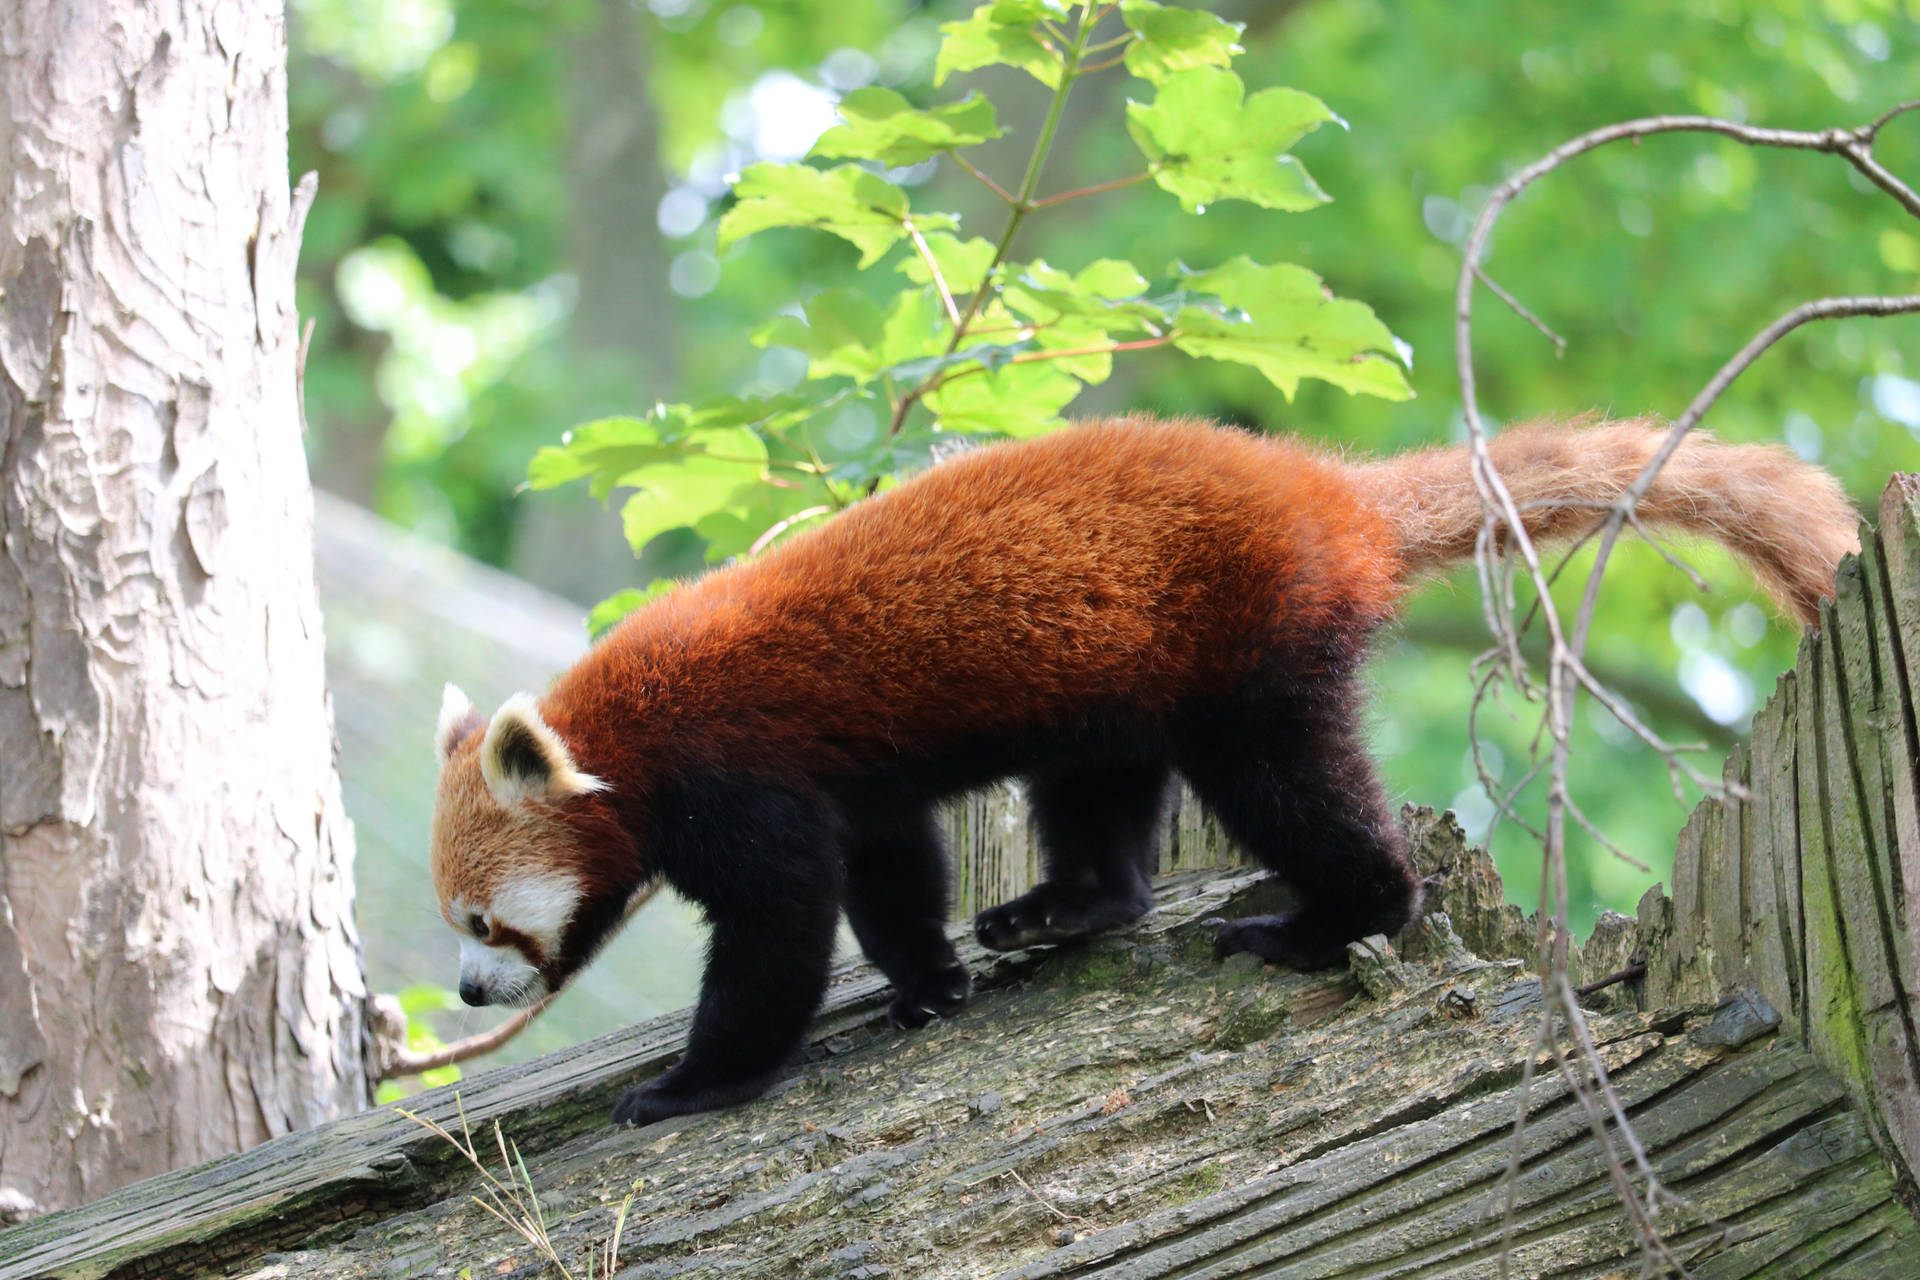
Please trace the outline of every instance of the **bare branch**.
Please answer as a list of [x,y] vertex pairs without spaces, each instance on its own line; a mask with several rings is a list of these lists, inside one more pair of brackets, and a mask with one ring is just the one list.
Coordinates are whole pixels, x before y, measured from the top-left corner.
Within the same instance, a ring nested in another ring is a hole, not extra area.
[[1868,125],[1857,131],[1861,141],[1870,145],[1876,140],[1878,132],[1888,123],[1902,114],[1920,109],[1920,97],[1899,104],[1883,113]]
[[[407,1046],[404,1013],[397,1028],[376,1026],[375,1037],[380,1079],[387,1080],[411,1076],[469,1060],[497,1050],[519,1034],[557,999],[561,992],[555,991],[488,1030],[430,1051],[416,1051]],[[622,924],[657,894],[659,881],[644,886],[630,897],[623,912]]]
[[1555,344],[1557,355],[1563,355],[1567,346],[1566,341],[1508,291],[1491,278],[1479,265],[1475,264],[1473,268],[1476,277],[1515,313]]
[[748,557],[756,556],[794,526],[805,521],[833,514],[838,508],[830,504],[823,504],[803,509],[775,523],[757,538],[748,550]]
[[1017,204],[1016,198],[996,181],[955,151],[948,153],[949,157],[963,170],[978,180],[1008,204]]
[[1100,194],[1138,184],[1151,178],[1152,169],[1131,176],[1056,194],[1033,202],[1031,208],[1036,210],[1076,199]]
[[1583,997],[1592,995],[1611,986],[1644,978],[1647,972],[1647,964],[1643,961],[1637,961],[1616,972],[1583,984],[1575,988],[1576,995]]
[[[1582,690],[1662,756],[1679,798],[1687,782],[1708,794],[1739,794],[1737,789],[1696,770],[1586,666],[1584,656],[1603,574],[1626,525],[1646,537],[1637,509],[1661,470],[1734,379],[1786,334],[1811,320],[1858,315],[1885,316],[1920,312],[1920,296],[1824,298],[1801,305],[1768,326],[1722,366],[1678,418],[1653,455],[1616,500],[1596,506],[1596,521],[1575,546],[1598,540],[1578,608],[1568,626],[1550,592],[1574,554],[1570,550],[1548,572],[1524,524],[1525,513],[1493,465],[1477,397],[1470,331],[1476,281],[1544,332],[1550,332],[1480,268],[1482,255],[1501,212],[1528,186],[1582,154],[1609,143],[1671,132],[1710,133],[1752,145],[1816,151],[1840,156],[1910,214],[1920,218],[1920,196],[1870,154],[1877,133],[1896,117],[1920,108],[1918,99],[1887,110],[1866,127],[1809,132],[1759,128],[1712,117],[1664,116],[1620,123],[1579,135],[1516,172],[1493,191],[1468,237],[1455,292],[1455,354],[1468,433],[1472,478],[1483,504],[1483,521],[1475,550],[1485,618],[1495,647],[1475,662],[1476,685],[1470,727],[1477,737],[1477,707],[1502,680],[1532,695],[1522,637],[1537,618],[1546,632],[1544,734],[1548,773],[1539,937],[1544,1003],[1538,1044],[1548,1049],[1588,1120],[1641,1249],[1643,1274],[1686,1271],[1658,1230],[1657,1214],[1678,1199],[1660,1184],[1630,1124],[1592,1039],[1577,991],[1568,977],[1566,836],[1569,820],[1620,856],[1626,856],[1585,815],[1569,789],[1572,713]],[[1509,1164],[1501,1270],[1505,1275],[1526,1106],[1523,1084]],[[1516,586],[1523,573],[1535,590],[1524,616],[1517,607]],[[1698,575],[1650,536],[1659,552],[1698,585]],[[1512,816],[1512,791],[1495,796],[1497,812]],[[1492,795],[1494,789],[1475,742],[1475,762]],[[1536,737],[1533,772],[1538,771],[1542,740]]]
[[[1678,419],[1664,449],[1647,465],[1655,471],[1678,446],[1678,438],[1694,427],[1736,377],[1752,364],[1761,354],[1789,332],[1812,320],[1859,316],[1887,316],[1920,312],[1920,294],[1893,296],[1829,297],[1802,304],[1768,326],[1720,369]],[[1635,498],[1642,497],[1652,482],[1652,475],[1645,470],[1635,482]]]
[[429,1051],[418,1051],[399,1046],[381,1057],[381,1079],[387,1080],[416,1075],[472,1059],[500,1048],[517,1036],[538,1016],[548,1008],[556,997],[556,992],[523,1009],[491,1029]]

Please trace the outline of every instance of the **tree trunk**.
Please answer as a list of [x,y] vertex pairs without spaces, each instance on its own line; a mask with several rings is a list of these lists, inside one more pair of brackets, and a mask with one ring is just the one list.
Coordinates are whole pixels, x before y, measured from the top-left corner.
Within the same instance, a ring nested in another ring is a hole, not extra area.
[[9,0],[0,18],[0,374],[0,1196],[18,1212],[77,1204],[128,1181],[243,1148],[367,1104],[361,964],[352,917],[351,836],[339,799],[311,558],[311,500],[302,452],[292,274],[311,186],[288,193],[284,19],[279,4],[180,0],[165,6],[94,0]]

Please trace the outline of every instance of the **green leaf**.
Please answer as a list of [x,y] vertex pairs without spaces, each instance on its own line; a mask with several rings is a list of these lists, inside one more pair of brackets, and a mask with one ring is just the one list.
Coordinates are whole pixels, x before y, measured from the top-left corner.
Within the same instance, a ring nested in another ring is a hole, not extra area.
[[809,379],[844,376],[864,381],[874,378],[890,366],[919,357],[935,347],[936,339],[936,305],[929,290],[903,290],[887,313],[865,296],[846,289],[815,294],[804,306],[804,317],[778,316],[749,335],[758,346],[782,345],[797,348],[809,357]]
[[657,408],[655,413],[663,419],[663,433],[671,440],[690,441],[700,433],[726,427],[747,426],[766,433],[779,433],[817,412],[834,398],[820,399],[818,394],[789,393],[764,397],[719,396],[708,399],[695,406],[674,405]]
[[[670,465],[689,455],[708,452],[709,439],[700,434],[728,427],[749,427],[775,434],[818,411],[822,402],[816,397],[789,394],[764,398],[716,397],[695,406],[658,404],[646,417],[610,417],[583,424],[564,435],[562,446],[542,448],[529,465],[529,486],[539,491],[587,478],[594,498],[605,499],[627,474],[654,465]],[[759,446],[761,465],[765,462],[764,446]]]
[[1266,89],[1242,101],[1243,86],[1238,76],[1227,70],[1204,68],[1175,73],[1159,84],[1153,104],[1128,103],[1128,129],[1151,164],[1155,182],[1178,197],[1189,212],[1200,212],[1212,201],[1236,197],[1267,208],[1291,211],[1312,208],[1330,199],[1294,157],[1282,153],[1308,132],[1337,117],[1316,97],[1288,88]]
[[[738,202],[719,220],[718,247],[723,250],[753,232],[776,227],[805,227],[829,232],[854,244],[861,252],[860,268],[869,267],[906,233],[905,221],[910,209],[905,191],[880,176],[850,164],[823,171],[804,164],[762,163],[747,167],[733,187]],[[923,230],[951,228],[957,223],[950,214],[917,214],[914,222]]]
[[663,578],[655,581],[643,590],[631,588],[621,590],[593,606],[586,620],[590,636],[597,640],[635,609],[664,594],[678,584],[673,579]]
[[639,468],[618,477],[613,487],[639,490],[622,507],[622,524],[630,544],[637,553],[652,538],[669,529],[695,525],[703,517],[730,504],[736,491],[744,486],[750,490],[761,484],[767,463],[766,445],[750,427],[722,427],[700,433],[701,449],[678,460]]
[[[983,238],[961,239],[947,232],[934,232],[923,237],[948,286],[958,297],[970,294],[984,285],[987,273],[996,253],[996,245]],[[916,254],[902,259],[897,269],[917,283],[930,284],[933,277],[922,256]]]
[[1003,287],[1002,296],[1009,310],[1037,324],[1053,326],[1070,317],[1091,322],[1100,333],[1147,331],[1171,317],[1144,297],[1148,282],[1127,262],[1105,258],[1090,265],[1075,276],[1037,260],[1021,270]]
[[[584,478],[591,478],[594,497],[603,499],[610,490],[612,479],[623,472],[678,456],[680,447],[662,437],[660,417],[615,417],[596,420],[571,429],[563,438],[563,445],[540,448],[528,466],[528,483],[534,490],[546,490]],[[663,405],[655,414],[666,412]]]
[[863,294],[848,290],[831,290],[816,295],[804,302],[804,318],[787,315],[777,316],[748,335],[755,346],[785,346],[798,349],[809,357],[809,378],[841,375],[862,378],[870,375],[883,334],[885,318],[877,304]]
[[811,156],[869,159],[890,167],[914,165],[949,150],[974,145],[1002,136],[991,101],[975,92],[960,102],[920,111],[894,89],[871,87],[848,93],[837,106],[845,123],[828,130],[816,141]]
[[940,87],[951,73],[993,65],[1008,65],[1021,68],[1050,89],[1058,88],[1064,62],[1038,25],[1045,19],[1066,20],[1071,9],[1059,0],[990,0],[976,8],[967,19],[942,24],[943,40],[935,66],[935,85]]
[[707,543],[706,560],[716,563],[747,554],[767,532],[788,518],[807,510],[834,506],[822,481],[811,481],[791,488],[762,485],[750,494],[737,494],[733,503],[708,515],[695,524],[694,529]]
[[1035,362],[955,377],[923,400],[937,417],[941,431],[996,434],[1022,438],[1042,434],[1063,425],[1058,413],[1080,392],[1081,382],[1051,362]]
[[1170,329],[1175,315],[1143,297],[1148,283],[1128,262],[1103,258],[1072,276],[1039,260],[1027,266],[1004,287],[1002,295],[1008,310],[1034,323],[1036,347],[1042,351],[1073,351],[1079,354],[1057,357],[1048,364],[1089,384],[1103,382],[1111,373],[1112,353],[1099,350],[1123,334],[1161,334]]
[[1036,344],[1027,339],[1003,343],[980,343],[952,352],[941,352],[892,366],[883,371],[896,385],[911,387],[944,370],[967,364],[977,364],[990,372],[1009,364],[1014,356],[1033,350]]
[[1060,355],[1047,363],[1086,382],[1104,382],[1114,371],[1114,354],[1099,348],[1114,344],[1119,336],[1160,336],[1171,330],[1176,312],[1146,296],[1146,280],[1128,263],[1107,256],[1072,276],[1039,260],[1029,264],[1001,290],[1008,310],[1033,324],[1033,343],[1038,351],[1073,351],[1074,355]]
[[[845,459],[832,475],[835,480],[862,492],[870,485],[896,476],[913,474],[932,465],[941,451],[966,444],[972,437],[960,432],[936,430],[932,424],[918,423],[893,436],[883,436],[864,449]],[[980,436],[981,441],[989,440],[992,436]]]
[[1203,10],[1165,6],[1150,0],[1122,0],[1123,21],[1136,37],[1126,50],[1125,65],[1132,75],[1157,83],[1178,72],[1204,67],[1226,67],[1244,49],[1237,43],[1245,24],[1225,20]]
[[1197,305],[1186,306],[1179,314],[1174,345],[1187,354],[1248,365],[1260,371],[1291,400],[1301,377],[1315,377],[1354,393],[1367,393],[1398,401],[1413,396],[1400,364],[1388,353],[1404,353],[1404,346],[1364,303],[1333,297],[1316,274],[1292,264],[1260,265],[1242,255],[1211,271],[1191,272],[1175,264],[1195,288],[1214,295],[1231,311]]
[[1107,299],[1130,298],[1144,293],[1148,283],[1131,262],[1121,259],[1100,259],[1090,264],[1073,278],[1076,289]]

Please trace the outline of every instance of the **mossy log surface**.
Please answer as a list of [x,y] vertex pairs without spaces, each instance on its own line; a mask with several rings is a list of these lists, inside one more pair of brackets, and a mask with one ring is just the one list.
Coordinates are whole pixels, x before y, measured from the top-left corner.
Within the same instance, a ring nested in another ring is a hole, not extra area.
[[[1210,959],[1211,917],[1274,909],[1273,884],[1245,872],[1185,870],[1162,881],[1160,909],[1135,928],[1077,947],[998,958],[963,943],[978,993],[962,1015],[911,1035],[886,1028],[884,980],[859,964],[838,974],[806,1056],[766,1100],[633,1132],[605,1125],[615,1094],[669,1065],[685,1042],[684,1012],[419,1097],[414,1109],[457,1128],[461,1107],[486,1153],[496,1118],[521,1152],[561,1255],[580,1277],[630,1194],[617,1274],[836,1277],[1465,1277],[1498,1275],[1502,1207],[1511,1199],[1512,1275],[1601,1278],[1639,1273],[1634,1246],[1588,1121],[1538,1047],[1539,982],[1524,970],[1536,932],[1505,898],[1489,861],[1432,811],[1408,810],[1410,830],[1439,911],[1402,938],[1355,944],[1346,971],[1306,976]],[[1882,506],[1887,532],[1842,572],[1840,595],[1727,771],[1748,797],[1703,805],[1681,837],[1673,897],[1650,893],[1637,918],[1607,917],[1577,956],[1578,982],[1644,963],[1646,975],[1593,996],[1593,1033],[1652,1164],[1685,1202],[1660,1222],[1698,1278],[1920,1276],[1912,1171],[1920,1133],[1913,915],[1920,907],[1915,671],[1920,671],[1920,483],[1900,478]],[[121,1190],[101,1202],[0,1233],[0,1280],[42,1276],[471,1277],[553,1275],[543,1258],[470,1199],[481,1182],[449,1146],[391,1110],[377,1110]],[[965,892],[987,902],[1025,887],[1032,857],[1016,792],[999,792],[955,813]],[[1220,837],[1185,808],[1170,815],[1165,865],[1190,867],[1224,855]],[[1511,1184],[1512,1126],[1528,1062],[1527,1125]]]
[[[883,983],[862,966],[841,973],[815,1044],[770,1099],[633,1132],[604,1124],[615,1091],[670,1061],[686,1025],[676,1017],[458,1086],[469,1121],[490,1156],[492,1118],[521,1149],[557,1244],[578,1276],[630,1192],[620,1276],[931,1276],[1494,1276],[1500,1244],[1500,1205],[1523,1066],[1535,1053],[1540,988],[1518,960],[1478,956],[1459,934],[1521,942],[1519,914],[1500,906],[1490,864],[1445,821],[1411,812],[1425,870],[1446,872],[1437,914],[1399,941],[1357,944],[1348,971],[1304,976],[1210,957],[1211,916],[1272,908],[1272,886],[1253,875],[1184,874],[1163,884],[1163,907],[1137,928],[1075,948],[1008,959],[967,951],[982,989],[963,1015],[913,1035],[885,1029]],[[1700,1006],[1653,1015],[1631,1009],[1597,1015],[1596,1037],[1657,1169],[1691,1204],[1664,1222],[1700,1277],[1791,1275],[1909,1277],[1920,1272],[1920,1237],[1862,1111],[1798,1040],[1773,1033],[1763,1008]],[[0,1274],[298,1277],[543,1276],[548,1264],[470,1199],[479,1182],[446,1145],[390,1111],[378,1111],[144,1184],[88,1209],[41,1219],[0,1238]],[[1534,1077],[1514,1208],[1514,1274],[1601,1277],[1634,1267],[1633,1244],[1587,1122],[1549,1065]],[[453,1089],[419,1098],[418,1110],[458,1125]]]

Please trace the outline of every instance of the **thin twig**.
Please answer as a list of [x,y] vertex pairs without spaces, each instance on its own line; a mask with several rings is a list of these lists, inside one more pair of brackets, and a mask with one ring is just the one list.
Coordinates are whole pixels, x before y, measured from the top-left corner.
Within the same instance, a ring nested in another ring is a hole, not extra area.
[[963,170],[985,185],[996,195],[1009,204],[1017,203],[1016,198],[996,181],[969,161],[956,150],[946,154]]
[[960,312],[942,272],[927,242],[909,215],[903,219],[903,225],[929,272],[950,322],[957,327],[960,323]]
[[1473,268],[1476,278],[1521,318],[1553,342],[1556,348],[1556,355],[1564,355],[1567,345],[1566,339],[1559,335],[1508,291],[1489,276],[1479,265],[1475,264]]
[[1862,141],[1869,145],[1875,141],[1880,130],[1893,119],[1905,113],[1920,109],[1920,98],[1914,98],[1899,104],[1887,110],[1868,125],[1857,131]]
[[[1005,261],[1018,230],[1033,207],[1031,201],[1041,171],[1052,146],[1064,105],[1075,78],[1074,74],[1093,28],[1111,6],[1090,13],[1081,12],[1069,49],[1063,54],[1041,40],[1051,54],[1062,59],[1063,72],[1040,128],[1017,194],[1011,195],[989,182],[1010,206],[1010,216],[988,264],[965,309],[953,323],[945,355],[958,350],[992,293],[993,278]],[[945,373],[934,373],[896,399],[886,435],[889,439],[899,434],[912,407],[949,379]],[[878,479],[869,484],[868,493],[878,486]],[[985,175],[967,168],[985,182]]]
[[1647,968],[1645,961],[1635,961],[1622,969],[1606,976],[1581,985],[1575,988],[1575,993],[1583,998],[1620,983],[1639,980],[1646,976]]
[[1093,74],[1103,70],[1109,69],[1124,62],[1126,56],[1122,54],[1097,63],[1081,67],[1076,73],[1077,77]]
[[1049,1212],[1064,1221],[1085,1224],[1088,1220],[1081,1216],[1069,1214],[1055,1206],[1037,1191],[1014,1169],[1007,1169],[1005,1174],[1010,1177]]
[[758,537],[748,550],[748,557],[756,556],[793,526],[804,521],[833,514],[837,508],[829,504],[823,504],[801,510],[777,522]]
[[500,1048],[518,1035],[554,1001],[555,993],[516,1013],[493,1028],[430,1051],[417,1051],[402,1046],[381,1062],[381,1079],[388,1080],[417,1075],[472,1059]]
[[1172,333],[1161,336],[1118,343],[1076,348],[1051,349],[1020,353],[1010,358],[1009,363],[1017,364],[1148,349],[1168,345],[1176,339],[1177,335]]
[[[457,1064],[497,1050],[517,1036],[562,994],[556,990],[490,1029],[429,1051],[416,1051],[407,1046],[403,1034],[395,1041],[376,1036],[376,1055],[382,1080],[398,1079]],[[623,910],[622,925],[658,892],[659,882],[653,881],[634,893]]]
[[1072,190],[1034,201],[1030,206],[1034,211],[1072,200],[1104,193],[1134,185],[1147,180],[1153,176],[1153,169],[1141,173],[1103,183]]

